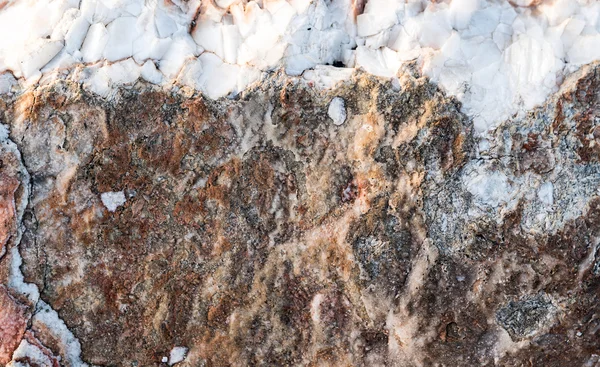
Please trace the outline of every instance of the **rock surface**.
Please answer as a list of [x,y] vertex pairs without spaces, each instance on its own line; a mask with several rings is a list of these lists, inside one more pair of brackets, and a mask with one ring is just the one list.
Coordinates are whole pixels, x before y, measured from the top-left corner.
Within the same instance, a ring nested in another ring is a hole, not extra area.
[[[0,100],[0,118],[11,133],[0,131],[0,364],[15,366],[144,366],[161,365],[198,366],[432,366],[598,366],[600,347],[600,64],[591,64],[574,73],[543,106],[503,123],[484,138],[474,135],[472,121],[460,111],[460,104],[408,65],[394,82],[361,73],[331,89],[317,89],[307,79],[274,73],[268,80],[230,99],[211,100],[192,90],[169,91],[141,82],[117,90],[113,99],[105,100],[69,80],[56,80]],[[330,102],[343,100],[344,123],[331,119]]]

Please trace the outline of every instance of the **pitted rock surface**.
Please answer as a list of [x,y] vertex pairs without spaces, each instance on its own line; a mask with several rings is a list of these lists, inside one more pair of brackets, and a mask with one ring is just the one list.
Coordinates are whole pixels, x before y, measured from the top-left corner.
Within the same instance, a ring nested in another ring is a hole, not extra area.
[[[106,101],[69,80],[57,81],[2,100],[2,121],[11,132],[5,143],[16,149],[2,151],[0,178],[0,279],[8,286],[13,247],[21,253],[24,282],[37,285],[40,300],[35,303],[2,286],[0,292],[0,317],[26,321],[0,327],[0,363],[8,363],[17,346],[37,348],[48,365],[77,366],[66,341],[45,330],[42,313],[52,307],[80,345],[82,363],[103,366],[162,366],[174,346],[187,348],[181,366],[572,366],[595,365],[600,353],[600,93],[600,66],[594,64],[575,73],[544,107],[500,125],[487,139],[473,135],[473,123],[461,113],[459,103],[407,67],[399,86],[364,74],[324,92],[302,79],[278,74],[235,98],[213,101],[185,89],[168,91],[141,82]],[[343,125],[332,122],[328,110],[333,98],[342,98],[347,114]],[[101,195],[118,192],[118,202],[111,211]],[[23,359],[19,363],[43,364]]]

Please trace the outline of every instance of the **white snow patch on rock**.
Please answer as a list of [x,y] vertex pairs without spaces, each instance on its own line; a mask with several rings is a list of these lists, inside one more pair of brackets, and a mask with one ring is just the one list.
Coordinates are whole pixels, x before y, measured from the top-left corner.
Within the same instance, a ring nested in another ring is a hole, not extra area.
[[118,192],[106,192],[101,194],[101,200],[103,204],[107,209],[107,210],[111,212],[115,212],[117,208],[125,204],[126,200],[123,190]]
[[0,94],[7,94],[11,92],[13,85],[17,84],[17,82],[15,78],[9,73],[3,73],[5,74],[0,74]]

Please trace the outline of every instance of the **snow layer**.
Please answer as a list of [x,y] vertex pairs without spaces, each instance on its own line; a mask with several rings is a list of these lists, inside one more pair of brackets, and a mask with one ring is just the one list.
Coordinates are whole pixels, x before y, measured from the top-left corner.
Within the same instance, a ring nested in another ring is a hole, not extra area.
[[[260,78],[262,73],[281,67],[290,75],[304,74],[318,86],[327,88],[342,78],[349,78],[353,68],[361,68],[370,73],[387,78],[395,77],[402,63],[415,60],[425,74],[462,102],[464,112],[473,117],[477,131],[483,133],[511,116],[539,105],[559,86],[564,76],[581,65],[600,59],[600,2],[593,0],[506,1],[502,0],[333,0],[218,0],[209,2],[197,0],[9,0],[0,8],[0,32],[8,37],[0,37],[0,72],[9,71],[25,85],[37,82],[43,75],[72,70],[78,65],[84,65],[80,80],[99,94],[109,97],[114,86],[133,83],[140,77],[151,83],[169,86],[174,83],[186,85],[203,92],[213,99],[239,92]],[[0,79],[0,94],[10,89],[5,77]],[[323,65],[336,65],[342,72],[334,73]]]

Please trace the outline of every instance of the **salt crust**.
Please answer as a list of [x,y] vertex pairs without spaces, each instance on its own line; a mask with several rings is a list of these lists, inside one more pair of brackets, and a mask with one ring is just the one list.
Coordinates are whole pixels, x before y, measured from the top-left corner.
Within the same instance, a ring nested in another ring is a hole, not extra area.
[[[72,70],[75,65],[84,64],[86,69],[79,78],[92,90],[107,98],[116,86],[132,83],[140,77],[151,83],[167,86],[177,83],[202,91],[211,98],[218,98],[241,91],[261,77],[262,73],[281,67],[290,75],[306,74],[317,86],[329,88],[338,81],[348,79],[355,67],[375,75],[388,78],[395,77],[402,63],[416,59],[422,72],[463,103],[463,111],[473,117],[476,130],[481,134],[517,112],[538,106],[559,86],[565,75],[581,65],[600,59],[600,2],[593,0],[549,0],[539,1],[469,0],[369,0],[361,14],[357,0],[258,0],[254,1],[228,0],[205,1],[195,0],[9,0],[0,11],[0,34],[11,35],[0,38],[0,72],[9,71],[25,86],[38,82],[42,76]],[[0,78],[0,94],[11,88],[7,79]]]

